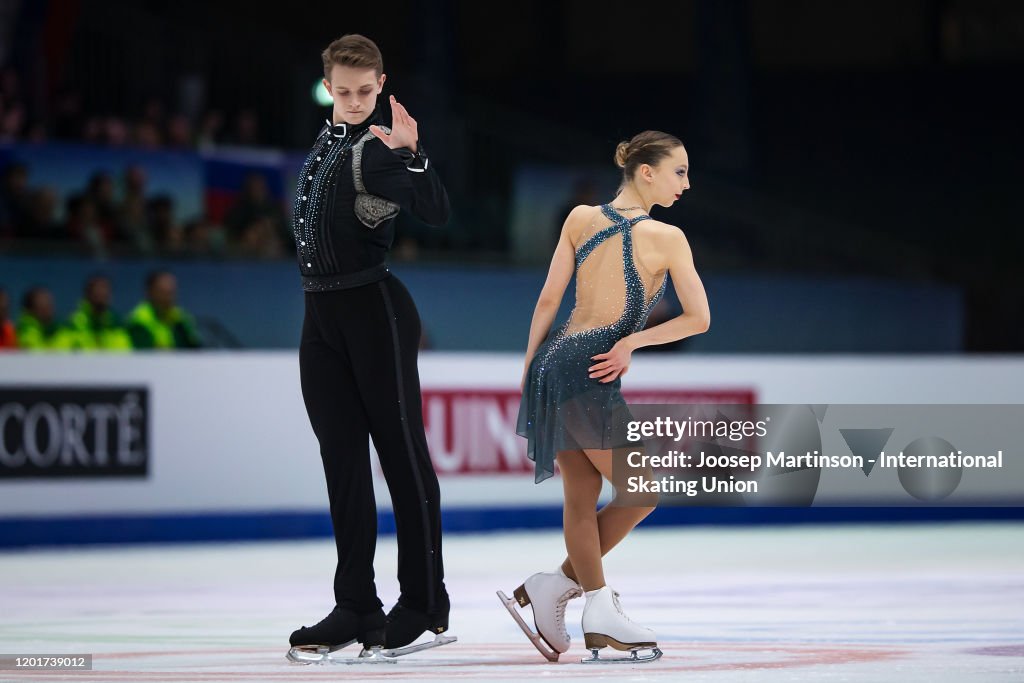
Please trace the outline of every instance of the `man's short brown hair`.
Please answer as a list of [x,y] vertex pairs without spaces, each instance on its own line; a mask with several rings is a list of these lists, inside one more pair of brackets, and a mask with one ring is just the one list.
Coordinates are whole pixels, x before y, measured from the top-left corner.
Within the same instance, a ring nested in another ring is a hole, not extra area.
[[346,34],[332,42],[322,53],[325,78],[329,81],[333,64],[357,68],[374,68],[378,78],[383,72],[383,62],[380,50],[372,40],[360,34]]

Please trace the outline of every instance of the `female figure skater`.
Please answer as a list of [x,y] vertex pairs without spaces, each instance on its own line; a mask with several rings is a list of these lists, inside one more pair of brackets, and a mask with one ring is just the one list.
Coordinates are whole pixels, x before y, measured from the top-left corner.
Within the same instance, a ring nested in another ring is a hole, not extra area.
[[[403,208],[430,225],[443,225],[449,218],[449,201],[445,190],[418,137],[417,123],[392,95],[390,99],[393,128],[385,128],[376,103],[385,81],[380,51],[372,41],[360,35],[347,35],[331,43],[322,54],[326,87],[334,101],[332,117],[320,131],[302,168],[295,199],[293,227],[306,301],[299,360],[303,400],[320,445],[338,557],[334,583],[335,608],[321,622],[291,633],[289,659],[307,662],[326,658],[329,652],[359,640],[366,650],[385,647],[384,655],[407,654],[418,646],[395,652],[425,632],[441,633],[448,628],[449,601],[443,581],[438,482],[429,456],[423,425],[417,359],[421,320],[405,286],[391,274],[384,260],[394,238],[394,216]],[[368,442],[372,437],[390,491],[397,527],[401,597],[385,618],[375,587],[373,565],[377,527]],[[451,642],[452,638],[438,636],[432,644]]]
[[[677,137],[648,130],[617,146],[614,160],[623,170],[623,182],[613,202],[597,207],[579,205],[567,216],[532,320],[524,370],[517,433],[528,439],[528,455],[535,463],[536,483],[552,476],[556,459],[564,480],[564,532],[568,558],[553,572],[535,573],[514,591],[515,603],[532,606],[537,633],[532,633],[514,609],[513,601],[499,591],[499,596],[538,649],[552,662],[570,646],[563,618],[567,600],[586,594],[582,625],[592,661],[600,661],[597,650],[606,646],[631,651],[630,658],[610,661],[652,661],[660,656],[654,632],[630,621],[623,613],[617,593],[605,583],[601,557],[623,539],[654,507],[608,505],[595,513],[603,478],[612,480],[612,448],[630,445],[625,439],[626,406],[620,392],[621,378],[628,370],[633,349],[670,342],[707,331],[710,321],[709,305],[687,241],[679,228],[650,219],[648,212],[653,205],[670,206],[690,187],[688,154]],[[685,311],[675,318],[643,331],[646,318],[664,291],[668,272]],[[576,274],[576,304],[569,319],[545,341],[569,280]],[[637,650],[650,647],[652,654],[639,658]]]

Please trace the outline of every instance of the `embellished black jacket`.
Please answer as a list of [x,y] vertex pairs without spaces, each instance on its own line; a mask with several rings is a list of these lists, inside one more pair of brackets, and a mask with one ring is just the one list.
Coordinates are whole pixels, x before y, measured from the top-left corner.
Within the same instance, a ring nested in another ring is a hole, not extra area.
[[358,286],[384,278],[389,271],[384,259],[394,240],[394,219],[400,209],[405,209],[427,224],[439,226],[447,222],[450,210],[448,196],[439,176],[427,157],[421,139],[417,143],[417,154],[406,148],[392,150],[368,130],[371,124],[382,125],[381,113],[376,109],[365,121],[356,125],[327,123],[320,131],[301,169],[296,191],[292,222],[303,287],[307,291],[320,291]]

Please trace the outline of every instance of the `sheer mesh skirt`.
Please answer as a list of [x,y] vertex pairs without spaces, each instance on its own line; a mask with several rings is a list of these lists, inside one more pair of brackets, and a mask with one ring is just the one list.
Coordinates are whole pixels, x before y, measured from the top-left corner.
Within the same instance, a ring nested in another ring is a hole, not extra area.
[[556,454],[560,451],[579,449],[609,449],[627,446],[626,431],[631,415],[620,391],[621,383],[619,377],[607,384],[589,376],[588,368],[595,363],[590,357],[610,349],[617,339],[606,330],[590,330],[582,333],[552,337],[538,349],[527,372],[517,420],[517,434],[528,439],[527,455],[535,464],[535,482],[539,483],[553,475]]

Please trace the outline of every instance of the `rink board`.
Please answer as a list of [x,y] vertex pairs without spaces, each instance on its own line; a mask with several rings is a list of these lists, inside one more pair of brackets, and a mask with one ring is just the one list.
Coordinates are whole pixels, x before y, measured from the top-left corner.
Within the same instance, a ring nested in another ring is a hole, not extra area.
[[[0,545],[55,543],[319,536],[330,532],[318,445],[308,423],[299,388],[297,355],[293,352],[247,353],[208,352],[195,354],[103,356],[5,354],[0,357],[0,395],[6,397],[8,423],[32,410],[39,429],[69,430],[67,420],[106,410],[125,419],[111,419],[102,459],[80,443],[18,459],[6,446],[0,456],[6,468],[0,480]],[[1024,361],[1010,357],[694,356],[675,358],[638,352],[623,388],[627,396],[790,403],[1024,403]],[[561,485],[556,478],[535,486],[523,439],[514,434],[522,359],[516,354],[423,353],[420,366],[428,440],[441,483],[446,528],[465,531],[550,526],[560,524]],[[763,510],[712,508],[657,510],[654,524],[887,520],[892,519],[1007,519],[1019,514],[1020,508],[903,509],[865,508]],[[384,532],[393,529],[386,486],[375,462],[375,491]],[[50,391],[74,404],[51,410],[44,405]],[[31,461],[38,465],[30,476],[9,477],[15,468]],[[8,409],[19,394],[37,397],[21,406],[20,416]]]

